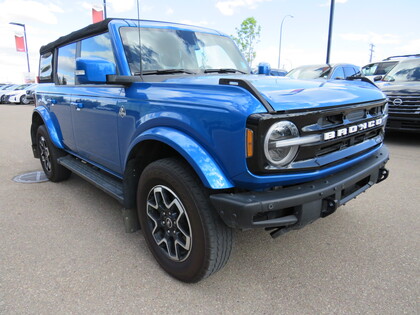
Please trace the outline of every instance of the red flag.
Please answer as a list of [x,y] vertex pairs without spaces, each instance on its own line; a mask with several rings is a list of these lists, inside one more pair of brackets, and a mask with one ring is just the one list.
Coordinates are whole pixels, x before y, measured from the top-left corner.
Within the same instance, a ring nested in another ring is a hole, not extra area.
[[19,52],[24,52],[26,51],[25,47],[24,36],[15,35],[16,50]]
[[96,23],[101,21],[104,20],[103,13],[103,9],[98,9],[100,8],[93,7],[92,10],[92,15],[93,23]]

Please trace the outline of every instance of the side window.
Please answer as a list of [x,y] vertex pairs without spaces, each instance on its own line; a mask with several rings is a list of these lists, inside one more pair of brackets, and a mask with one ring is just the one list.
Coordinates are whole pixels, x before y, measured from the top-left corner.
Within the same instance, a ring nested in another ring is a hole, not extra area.
[[371,65],[364,66],[361,71],[363,75],[368,76],[374,75],[376,70],[378,66],[378,64],[369,64]]
[[388,73],[396,64],[398,62],[391,62],[387,63],[383,63],[379,64],[377,70],[376,69],[375,75],[384,75]]
[[343,68],[341,67],[337,67],[334,72],[332,77],[330,78],[333,79],[343,79],[345,78]]
[[52,82],[52,65],[53,55],[50,51],[48,53],[41,55],[40,60],[39,77],[39,81],[42,82]]
[[81,51],[80,58],[97,58],[106,60],[111,62],[115,64],[115,60],[113,52],[110,38],[109,33],[106,33],[88,38],[81,41]]
[[58,84],[63,85],[75,85],[75,72],[76,66],[75,62],[76,52],[76,42],[71,44],[58,48],[57,74],[58,80]]

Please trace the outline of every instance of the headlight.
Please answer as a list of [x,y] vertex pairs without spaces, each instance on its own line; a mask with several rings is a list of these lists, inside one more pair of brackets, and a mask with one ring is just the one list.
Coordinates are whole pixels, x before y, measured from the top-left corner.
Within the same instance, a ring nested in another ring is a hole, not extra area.
[[269,163],[273,166],[277,167],[286,165],[290,163],[294,158],[298,150],[299,146],[293,143],[293,141],[288,141],[285,143],[289,143],[292,145],[282,145],[281,141],[294,139],[299,137],[299,133],[298,129],[292,122],[286,121],[281,121],[272,125],[268,131],[264,143],[264,149],[265,155]]

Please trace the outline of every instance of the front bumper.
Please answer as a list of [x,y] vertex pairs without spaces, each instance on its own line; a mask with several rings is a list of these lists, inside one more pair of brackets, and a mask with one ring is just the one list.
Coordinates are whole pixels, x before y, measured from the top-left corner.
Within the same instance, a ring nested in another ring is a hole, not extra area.
[[272,236],[277,236],[288,230],[301,228],[319,218],[324,217],[334,212],[339,206],[344,204],[377,183],[383,180],[388,176],[388,172],[384,167],[389,158],[387,147],[383,146],[376,153],[359,164],[322,179],[298,185],[261,192],[249,192],[233,194],[215,194],[210,196],[213,205],[224,222],[230,227],[244,229],[261,227],[274,229]]
[[386,127],[386,130],[404,131],[413,132],[420,132],[420,114],[397,114],[393,115],[389,115]]

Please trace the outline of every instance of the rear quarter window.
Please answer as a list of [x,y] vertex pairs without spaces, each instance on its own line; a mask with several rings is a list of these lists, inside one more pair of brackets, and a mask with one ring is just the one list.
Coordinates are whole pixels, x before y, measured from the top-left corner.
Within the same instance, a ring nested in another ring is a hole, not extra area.
[[50,51],[48,53],[41,55],[40,59],[39,76],[39,81],[42,82],[52,82],[52,69],[53,55]]

